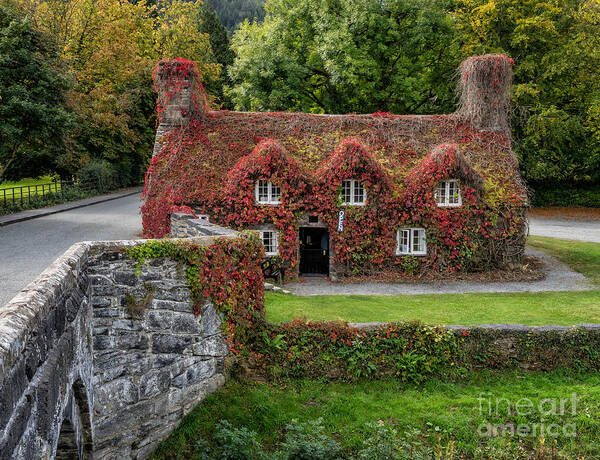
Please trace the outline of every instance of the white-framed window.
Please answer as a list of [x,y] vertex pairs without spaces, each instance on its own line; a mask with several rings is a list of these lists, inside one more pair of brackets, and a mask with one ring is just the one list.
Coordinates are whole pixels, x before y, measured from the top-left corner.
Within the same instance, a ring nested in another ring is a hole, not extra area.
[[435,191],[435,199],[438,207],[457,207],[462,205],[462,200],[460,186],[458,180],[449,180],[441,181],[438,185]]
[[267,180],[258,180],[255,184],[255,193],[256,201],[260,204],[268,204],[275,205],[280,204],[281,196],[281,191],[280,187]]
[[278,239],[278,232],[271,230],[260,230],[259,233],[264,246],[265,250],[267,256],[271,256],[279,254]]
[[426,231],[422,228],[404,228],[397,231],[397,247],[396,251],[397,255],[426,255],[427,252],[426,247]]
[[366,201],[366,189],[362,183],[357,180],[342,180],[342,186],[341,197],[343,205],[356,205],[360,206],[365,205]]

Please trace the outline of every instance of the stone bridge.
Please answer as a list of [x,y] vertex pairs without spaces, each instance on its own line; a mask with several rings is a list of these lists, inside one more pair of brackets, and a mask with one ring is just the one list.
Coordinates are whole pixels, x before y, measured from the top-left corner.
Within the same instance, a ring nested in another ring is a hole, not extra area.
[[[209,393],[216,390],[225,382],[224,365],[227,347],[219,328],[220,318],[211,302],[206,300],[201,315],[195,316],[192,310],[190,292],[183,272],[173,260],[155,259],[143,265],[141,273],[136,272],[136,263],[125,256],[120,249],[144,241],[117,241],[113,242],[87,242],[75,244],[7,305],[0,308],[0,458],[34,459],[39,458],[145,458],[172,430],[184,415]],[[195,239],[203,244],[212,244],[212,236]]]

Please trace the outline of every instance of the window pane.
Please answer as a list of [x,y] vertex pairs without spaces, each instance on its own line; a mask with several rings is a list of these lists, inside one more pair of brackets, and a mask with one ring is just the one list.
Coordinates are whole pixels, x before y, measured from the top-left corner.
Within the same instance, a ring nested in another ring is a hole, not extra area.
[[271,201],[275,202],[279,202],[280,201],[281,193],[280,187],[276,185],[269,183],[271,186]]
[[266,254],[267,253],[272,253],[276,252],[275,237],[274,232],[270,231],[263,231],[262,234],[263,245],[264,245]]
[[448,197],[449,195],[449,204],[459,204],[460,202],[460,190],[457,182],[455,181],[450,181],[449,184]]
[[410,252],[419,252],[420,242],[420,235],[418,230],[414,228],[413,232],[412,247],[412,251]]
[[351,203],[351,181],[343,181],[342,184],[342,199],[343,203],[347,203],[347,204]]
[[415,239],[416,243],[414,246],[414,251],[422,253],[426,252],[426,237],[425,230],[423,229],[415,229],[414,232],[414,241]]
[[258,183],[258,194],[257,198],[259,202],[268,202],[269,198],[268,193],[268,182],[264,180],[259,180]]
[[437,187],[435,194],[436,202],[437,204],[444,205],[446,202],[446,182],[442,181]]
[[365,190],[363,184],[357,181],[353,181],[354,187],[354,203],[357,204],[363,204],[365,201]]
[[410,233],[408,229],[404,229],[399,232],[400,241],[399,242],[399,252],[405,254],[409,253],[409,245]]

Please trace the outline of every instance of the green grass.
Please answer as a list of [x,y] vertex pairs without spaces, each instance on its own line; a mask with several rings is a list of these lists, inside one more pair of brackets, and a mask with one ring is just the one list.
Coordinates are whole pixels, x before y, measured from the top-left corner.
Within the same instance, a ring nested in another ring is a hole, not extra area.
[[[210,440],[216,422],[224,418],[236,426],[244,426],[257,432],[264,446],[272,449],[281,439],[285,425],[294,419],[301,422],[322,417],[327,433],[342,443],[347,454],[358,450],[366,436],[365,423],[381,421],[395,426],[400,436],[405,432],[415,430],[420,432],[419,439],[425,443],[447,445],[449,440],[454,439],[458,450],[471,459],[477,446],[500,447],[507,443],[508,435],[491,438],[477,435],[481,423],[524,423],[532,425],[538,423],[575,424],[577,434],[575,438],[561,436],[557,438],[557,446],[568,459],[584,453],[587,458],[600,458],[600,419],[597,412],[600,407],[600,374],[569,375],[556,371],[547,374],[511,372],[494,373],[486,372],[470,376],[469,382],[455,383],[438,380],[418,385],[401,383],[397,381],[375,381],[356,384],[319,382],[306,380],[288,381],[276,384],[230,382],[216,394],[209,396],[188,415],[166,441],[159,446],[153,457],[159,459],[179,459],[202,458],[192,447],[200,437]],[[538,405],[544,398],[570,398],[573,392],[579,396],[574,416],[567,403],[565,414],[543,416]],[[535,406],[531,414],[515,414],[515,404],[522,398],[529,398]],[[492,397],[492,415],[488,414],[488,403],[477,399],[483,394]],[[535,446],[539,437],[522,437],[525,446]],[[511,402],[513,411],[509,414],[506,401],[500,401],[496,417],[496,398],[505,398]]]
[[32,186],[39,186],[43,184],[47,186],[28,189],[18,189],[6,192],[7,194],[0,192],[0,201],[4,202],[4,196],[8,200],[12,202],[13,198],[17,200],[31,196],[40,196],[56,192],[61,190],[60,182],[55,189],[55,185],[49,186],[46,185],[53,182],[53,177],[48,175],[36,179],[30,178],[12,182],[10,181],[0,184],[0,190],[10,189],[15,187]]
[[267,320],[278,323],[300,318],[315,320],[339,320],[351,322],[383,322],[419,320],[428,324],[444,325],[453,324],[471,325],[476,324],[515,323],[530,325],[556,324],[561,325],[573,325],[585,322],[590,323],[600,323],[600,290],[579,292],[512,293],[486,294],[405,295],[401,296],[323,296],[301,297],[270,293],[266,293],[266,304]]
[[[600,290],[577,292],[503,293],[479,294],[408,295],[390,296],[326,296],[298,297],[267,293],[266,300],[267,319],[273,322],[283,322],[298,318],[314,320],[339,320],[353,322],[382,322],[419,320],[428,324],[446,325],[453,324],[519,323],[529,325],[555,324],[560,325],[575,325],[583,322],[600,323]],[[539,237],[530,237],[530,247],[542,250],[566,263],[600,285],[600,244],[571,241]]]
[[52,176],[47,175],[35,179],[33,178],[28,178],[17,181],[5,181],[0,184],[0,189],[24,186],[31,185],[36,185],[48,183],[52,182]]
[[540,250],[545,252],[565,263],[577,271],[583,274],[595,283],[600,285],[600,244],[596,243],[557,239],[553,238],[536,236],[529,236],[528,245],[534,249]]

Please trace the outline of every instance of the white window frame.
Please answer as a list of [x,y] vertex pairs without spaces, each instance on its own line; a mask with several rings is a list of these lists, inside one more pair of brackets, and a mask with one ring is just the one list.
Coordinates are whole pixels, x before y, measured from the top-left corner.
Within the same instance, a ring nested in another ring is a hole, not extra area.
[[[281,203],[281,188],[270,181],[260,179],[255,182],[255,198],[258,204],[262,204],[273,205],[277,205]],[[259,190],[262,184],[267,187],[267,199],[265,200],[260,198]],[[278,198],[276,193],[274,193],[275,189],[279,191]]]
[[[367,197],[367,189],[360,181],[353,179],[348,180],[343,180],[341,185],[342,187],[341,195],[342,205],[345,206],[362,206],[366,205]],[[349,184],[350,190],[350,202],[344,201],[344,188],[345,184]],[[358,201],[357,198],[359,188],[362,188],[362,201]]]
[[[423,256],[427,254],[426,231],[424,228],[402,228],[397,230],[397,240],[396,255],[410,255]],[[414,246],[415,238],[419,243],[419,248],[415,250]]]
[[[259,230],[260,237],[262,243],[265,248],[265,252],[267,256],[273,256],[279,254],[279,235],[277,231],[273,230]],[[272,244],[274,251],[268,251],[265,242],[265,234],[271,234]]]
[[[442,180],[439,184],[438,184],[434,193],[435,200],[438,207],[460,207],[462,204],[462,200],[461,189],[459,181],[455,179]],[[450,189],[452,188],[456,189],[456,193],[451,195],[457,200],[455,202],[451,202],[451,196]]]

